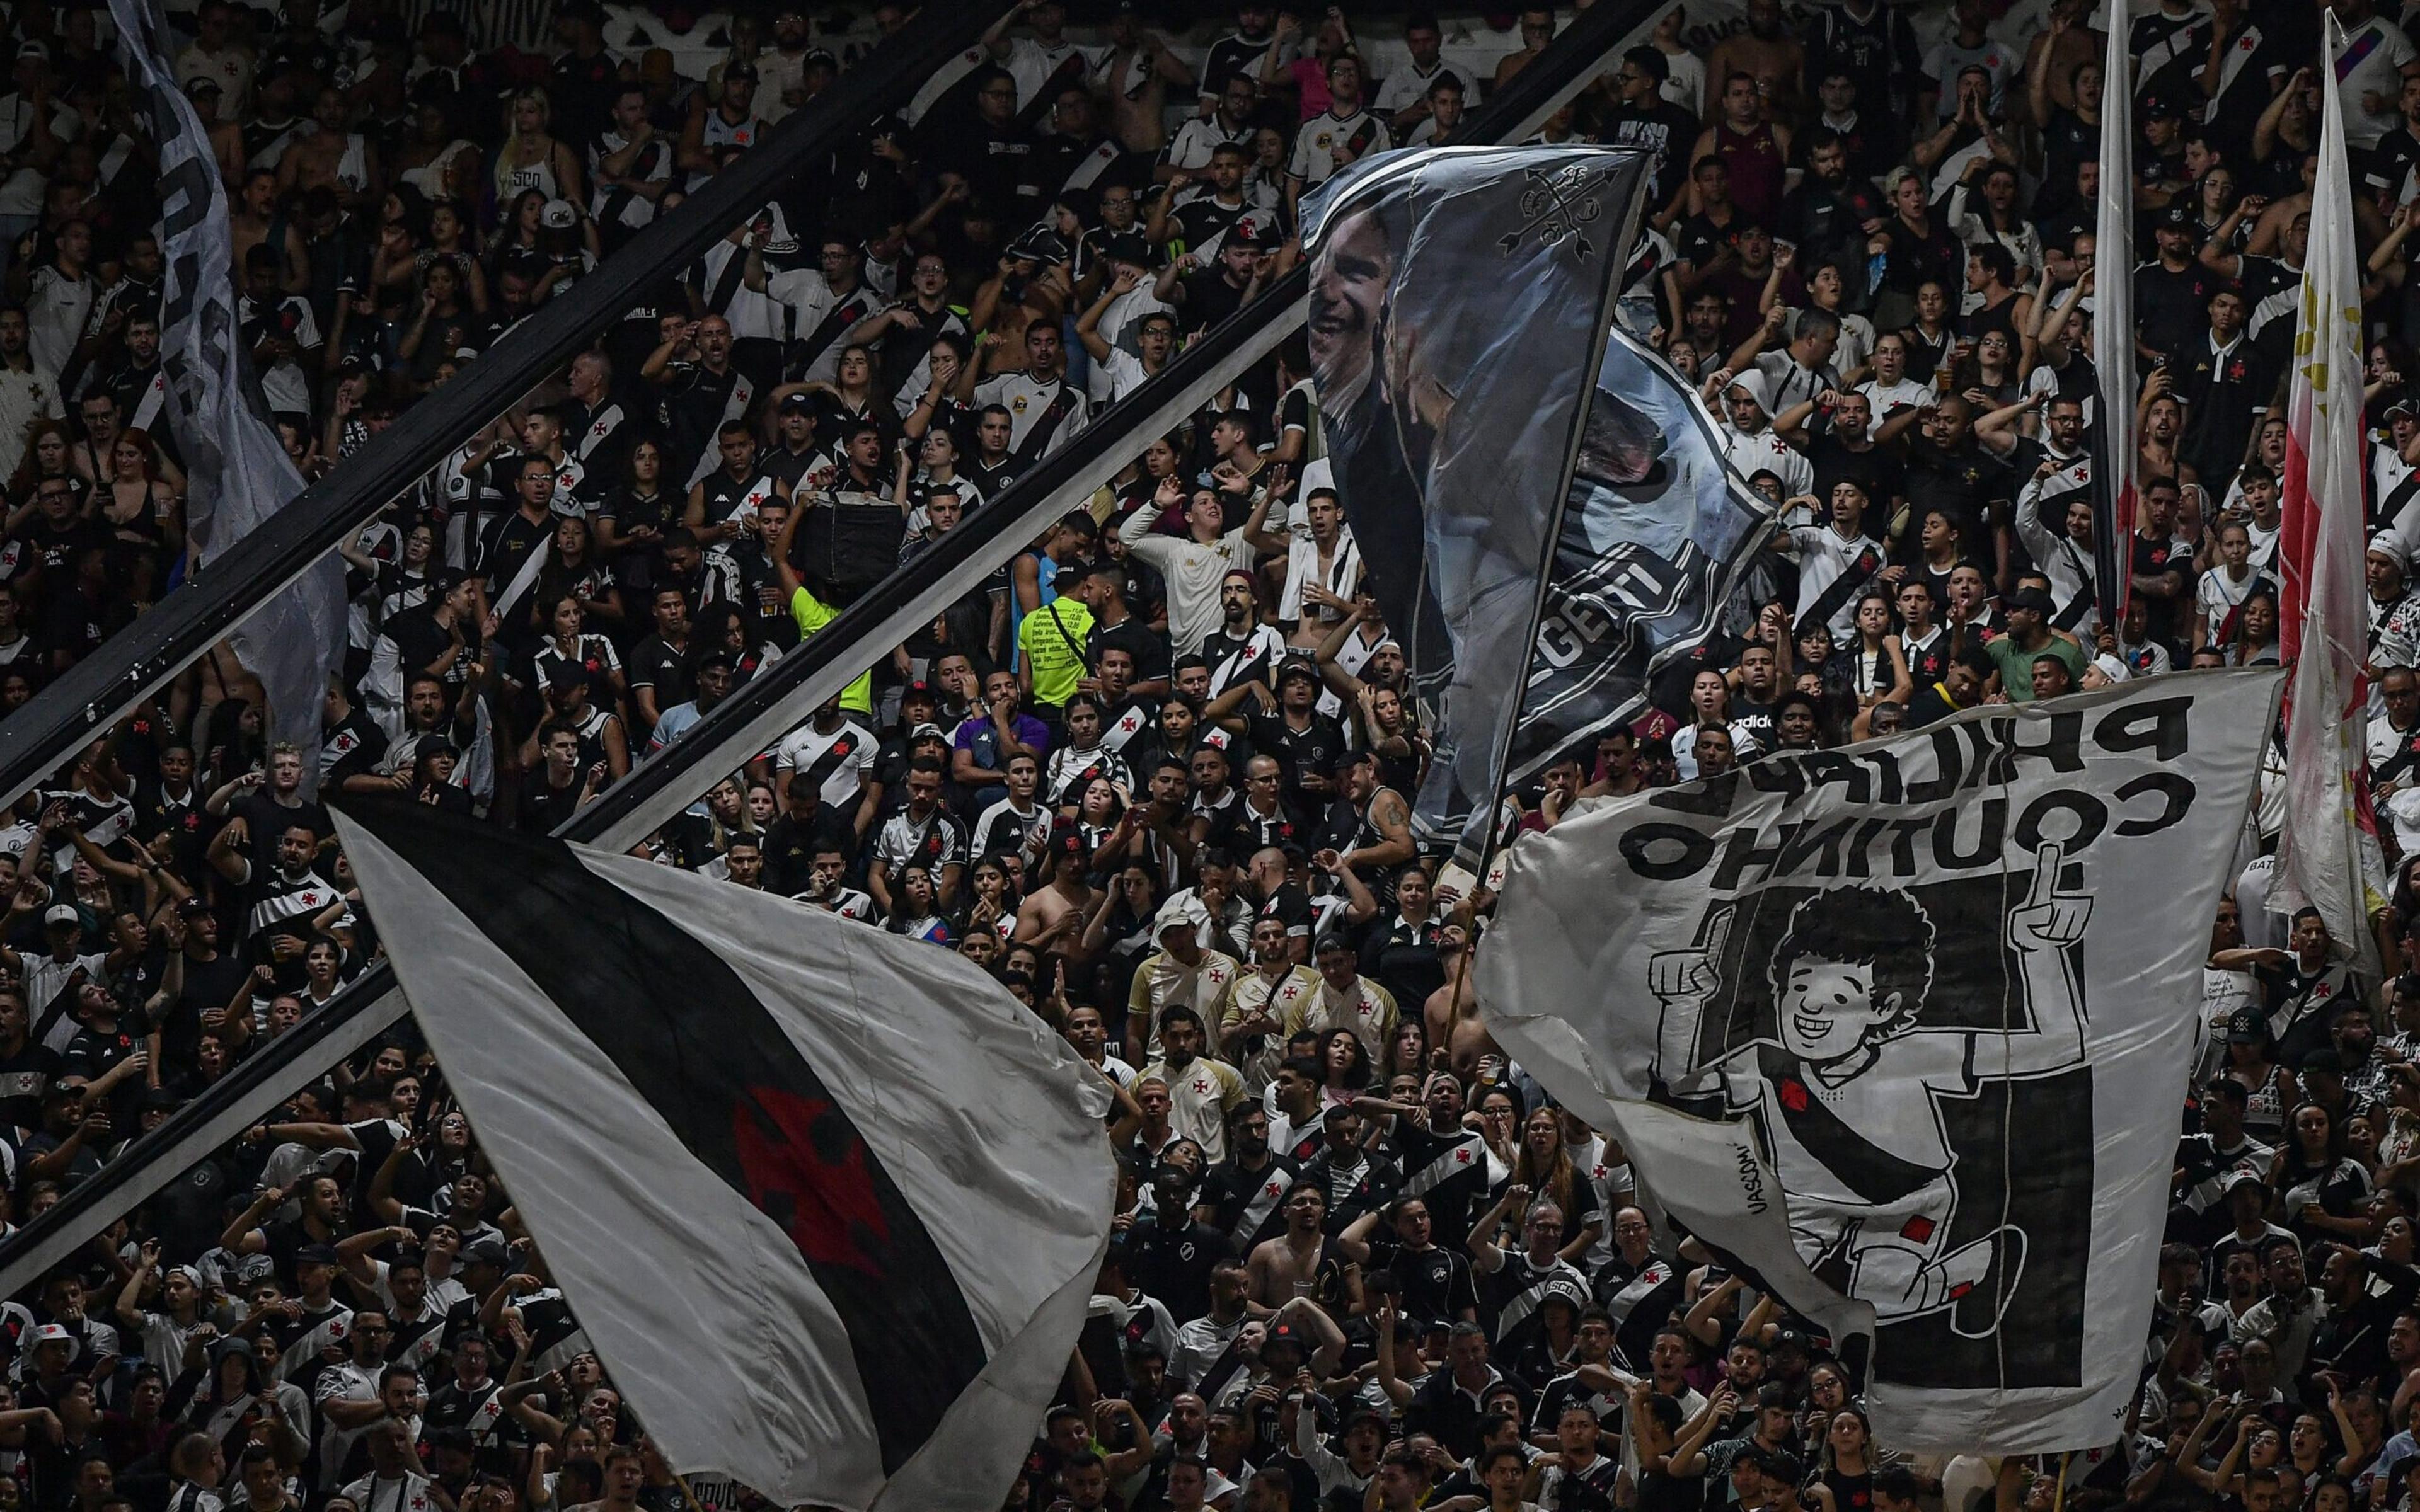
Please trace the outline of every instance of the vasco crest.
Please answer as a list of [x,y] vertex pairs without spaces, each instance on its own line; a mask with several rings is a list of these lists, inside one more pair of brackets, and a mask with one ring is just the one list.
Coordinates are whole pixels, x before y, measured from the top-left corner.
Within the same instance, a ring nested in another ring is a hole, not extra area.
[[1533,167],[1523,170],[1525,183],[1517,206],[1524,224],[1499,238],[1499,251],[1509,256],[1533,235],[1548,249],[1568,240],[1577,260],[1584,264],[1595,257],[1598,248],[1586,230],[1606,216],[1606,206],[1603,190],[1612,175],[1611,168],[1590,163],[1572,163],[1552,171]]

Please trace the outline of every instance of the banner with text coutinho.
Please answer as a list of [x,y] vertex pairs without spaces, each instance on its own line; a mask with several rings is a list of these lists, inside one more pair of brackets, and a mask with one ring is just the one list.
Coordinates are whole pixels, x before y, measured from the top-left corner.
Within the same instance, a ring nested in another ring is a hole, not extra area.
[[1492,810],[1534,643],[1544,580],[1559,532],[1579,440],[1645,177],[1645,154],[1596,147],[1462,147],[1387,156],[1342,175],[1305,209],[1305,239],[1313,258],[1310,346],[1334,482],[1388,627],[1402,644],[1435,740],[1435,760],[1414,806],[1416,834],[1460,842],[1474,858],[1486,836],[1470,819]]
[[1718,777],[1601,804],[1516,846],[1477,982],[1486,1022],[1509,1054],[1581,1118],[1618,1131],[1643,1184],[1681,1221],[1866,1360],[1876,1437],[1906,1448],[2024,1454],[2115,1443],[2141,1363],[2210,927],[2273,717],[2281,672],[2249,669],[2161,678],[2040,704],[1982,707],[1895,738],[1841,750],[1778,753]]

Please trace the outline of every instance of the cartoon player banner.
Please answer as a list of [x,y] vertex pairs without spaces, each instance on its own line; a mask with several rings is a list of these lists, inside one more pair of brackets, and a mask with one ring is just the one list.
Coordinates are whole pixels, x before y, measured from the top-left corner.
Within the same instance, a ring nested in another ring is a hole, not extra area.
[[2111,1443],[2137,1378],[2212,918],[2271,725],[2280,673],[2249,669],[2164,677],[2031,705],[1989,705],[1891,739],[1838,750],[1776,754],[1721,777],[1604,803],[1517,845],[1478,979],[1485,1019],[1504,1049],[1567,1106],[1620,1133],[1642,1181],[1671,1215],[1864,1358],[1877,1436],[1910,1448],[2026,1454]]

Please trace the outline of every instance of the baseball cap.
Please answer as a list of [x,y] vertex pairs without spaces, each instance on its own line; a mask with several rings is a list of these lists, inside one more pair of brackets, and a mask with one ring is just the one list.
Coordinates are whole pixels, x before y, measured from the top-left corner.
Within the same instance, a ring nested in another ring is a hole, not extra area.
[[1333,949],[1349,951],[1357,950],[1357,947],[1351,937],[1341,930],[1330,929],[1325,932],[1317,938],[1314,948],[1314,954]]
[[14,56],[20,60],[32,59],[48,63],[51,56],[50,48],[39,39],[27,39],[20,44]]
[[922,722],[910,729],[908,739],[912,742],[929,738],[946,740],[947,737],[938,725],[928,722]]
[[76,925],[81,924],[81,915],[75,906],[66,903],[58,903],[50,906],[44,913],[43,919],[45,926]]
[[561,199],[550,199],[544,204],[541,213],[542,226],[554,229],[566,229],[575,226],[578,222],[578,215],[574,207],[567,201]]
[[2420,401],[2408,396],[2396,398],[2388,405],[2383,413],[2387,418],[2398,413],[2409,415],[2420,416]]
[[2264,1016],[2256,1009],[2246,1008],[2236,1011],[2227,1021],[2227,1041],[2231,1043],[2260,1043],[2270,1036]]
[[73,1344],[74,1338],[70,1332],[62,1325],[53,1323],[40,1325],[36,1329],[33,1342],[37,1345],[55,1343]]
[[1121,232],[1105,239],[1102,249],[1105,255],[1112,259],[1146,265],[1151,259],[1150,246],[1143,237],[1134,232]]
[[753,64],[746,61],[737,61],[727,64],[724,69],[725,81],[743,79],[752,83],[758,82],[758,71]]
[[2392,562],[2399,568],[2407,563],[2407,555],[2399,538],[2390,532],[2381,532],[2371,538],[2366,549],[2367,554],[2381,556]]
[[784,414],[796,412],[813,413],[814,406],[812,397],[802,393],[791,393],[783,399],[779,407],[779,412]]
[[338,1254],[333,1246],[316,1243],[302,1246],[297,1250],[295,1257],[297,1264],[317,1264],[334,1267],[341,1263]]
[[2160,226],[2176,229],[2192,229],[2195,224],[2195,212],[2190,205],[2180,200],[2170,204],[2163,213],[2158,223]]
[[1318,672],[1310,662],[1299,657],[1290,657],[1281,662],[1276,673],[1276,683],[1280,687],[1290,680],[1297,678],[1311,682],[1316,687],[1320,680]]
[[2309,1051],[2301,1059],[2299,1070],[2305,1073],[2317,1071],[2341,1076],[2344,1071],[2343,1059],[2334,1048],[2322,1046]]
[[2009,609],[2026,609],[2046,616],[2055,613],[2055,605],[2048,593],[2039,588],[2024,588],[2009,594],[2004,602]]
[[1173,929],[1199,929],[1209,918],[1206,908],[1196,895],[1188,893],[1171,898],[1161,906],[1154,919],[1153,932],[1156,936]]
[[205,92],[215,94],[223,94],[223,88],[216,80],[206,75],[198,75],[186,81],[183,87],[189,98],[196,97]]
[[2177,102],[2164,95],[2152,94],[2144,99],[2139,108],[2144,119],[2162,117],[2180,118],[2185,114]]
[[909,699],[921,699],[929,702],[937,701],[935,691],[927,681],[919,680],[908,683],[903,687],[901,697],[903,702]]
[[503,1267],[510,1262],[510,1252],[502,1241],[494,1238],[485,1238],[472,1243],[463,1250],[462,1257],[469,1261]]
[[2243,1186],[2261,1187],[2265,1184],[2260,1175],[2248,1167],[2237,1166],[2228,1173],[2224,1180],[2222,1193],[2230,1193]]

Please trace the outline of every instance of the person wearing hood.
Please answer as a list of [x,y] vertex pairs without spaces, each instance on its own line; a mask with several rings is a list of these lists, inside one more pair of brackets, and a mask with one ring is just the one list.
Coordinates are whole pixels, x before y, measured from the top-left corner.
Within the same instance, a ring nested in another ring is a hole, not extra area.
[[1785,496],[1793,497],[1807,493],[1813,485],[1813,469],[1806,455],[1788,445],[1773,425],[1770,380],[1762,371],[1752,368],[1736,373],[1719,369],[1705,388],[1709,402],[1717,402],[1726,422],[1722,431],[1724,459],[1740,477],[1751,477],[1759,471],[1771,471],[1781,480]]

